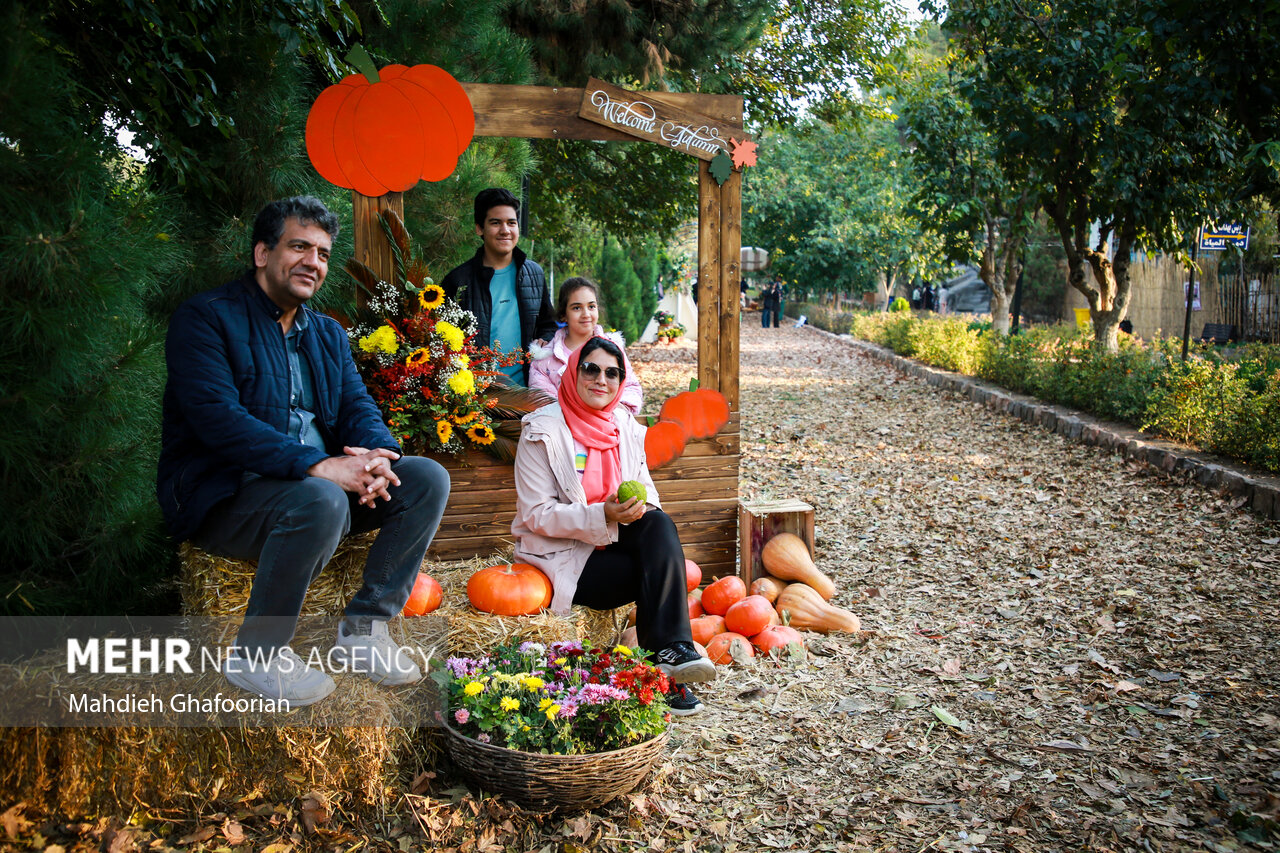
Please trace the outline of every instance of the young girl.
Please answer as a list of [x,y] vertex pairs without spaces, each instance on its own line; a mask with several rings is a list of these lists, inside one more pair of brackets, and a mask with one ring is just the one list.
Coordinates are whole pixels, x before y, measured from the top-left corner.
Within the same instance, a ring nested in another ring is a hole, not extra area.
[[[619,332],[606,333],[598,323],[598,288],[590,279],[575,277],[565,281],[560,288],[557,300],[557,318],[566,325],[556,331],[549,343],[532,342],[529,348],[532,358],[529,370],[529,387],[543,391],[553,398],[557,396],[561,378],[571,354],[593,336],[605,337],[623,350],[623,337]],[[633,415],[638,415],[642,404],[642,389],[629,361],[622,351],[626,376],[619,403]]]

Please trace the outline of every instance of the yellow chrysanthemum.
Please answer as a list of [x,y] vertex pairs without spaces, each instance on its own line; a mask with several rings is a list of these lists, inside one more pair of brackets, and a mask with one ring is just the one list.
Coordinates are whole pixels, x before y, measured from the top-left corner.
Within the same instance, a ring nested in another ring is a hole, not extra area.
[[449,322],[440,321],[435,324],[435,332],[440,335],[451,350],[457,352],[462,350],[465,338],[463,331]]
[[418,348],[411,353],[406,359],[406,364],[410,366],[414,366],[422,364],[428,361],[430,357],[429,351],[425,348]]
[[552,700],[548,698],[544,698],[540,700],[538,706],[538,710],[543,711],[552,704]]
[[545,683],[543,680],[534,676],[528,676],[521,679],[523,685],[530,691],[535,691],[543,687]]
[[508,712],[515,710],[519,707],[519,701],[511,697],[503,697],[500,701],[500,706],[501,710]]
[[492,429],[486,425],[480,425],[469,428],[466,432],[467,437],[475,443],[482,445],[492,444],[495,439],[495,435]]
[[462,369],[450,377],[447,384],[450,390],[457,395],[468,395],[474,393],[475,389],[475,378],[473,373],[468,369]]
[[447,420],[439,420],[436,424],[436,430],[439,441],[443,444],[447,444],[451,439],[453,431],[452,425]]
[[476,681],[471,681],[466,684],[463,689],[464,694],[473,697],[484,691],[484,685]]
[[434,284],[427,284],[419,293],[419,304],[423,309],[430,310],[437,308],[443,303],[445,296],[443,289],[439,286]]
[[626,657],[630,657],[632,655],[632,651],[629,647],[622,645],[618,645],[613,648],[613,653]]
[[381,351],[391,355],[396,351],[398,344],[395,330],[389,325],[384,325],[373,332],[359,340],[358,344],[363,351],[370,353]]
[[567,662],[567,657],[560,657],[555,659],[554,663],[559,666],[564,666]]
[[552,704],[545,709],[545,714],[548,720],[553,720],[560,709],[561,706],[557,704]]

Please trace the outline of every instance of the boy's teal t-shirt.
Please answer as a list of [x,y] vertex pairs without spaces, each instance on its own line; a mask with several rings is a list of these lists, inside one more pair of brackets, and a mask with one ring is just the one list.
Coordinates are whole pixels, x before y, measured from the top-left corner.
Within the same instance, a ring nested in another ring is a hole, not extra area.
[[[512,263],[501,269],[495,270],[490,286],[491,306],[490,333],[490,346],[503,352],[517,352],[521,350],[521,325],[515,283],[515,264]],[[503,371],[519,385],[524,383],[524,364],[518,363],[504,368]]]

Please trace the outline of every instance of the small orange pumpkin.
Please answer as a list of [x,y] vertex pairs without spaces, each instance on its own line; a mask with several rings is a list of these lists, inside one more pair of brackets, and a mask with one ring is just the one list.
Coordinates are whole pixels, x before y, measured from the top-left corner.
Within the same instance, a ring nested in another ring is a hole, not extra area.
[[692,594],[687,595],[688,614],[691,620],[704,615],[704,608],[701,603],[699,597]]
[[724,617],[727,630],[749,637],[756,635],[770,625],[772,616],[777,614],[771,603],[761,595],[750,595],[730,606]]
[[708,658],[714,663],[719,664],[745,663],[755,658],[755,652],[750,641],[744,636],[731,632],[725,632],[714,636],[706,646]]
[[744,599],[747,593],[745,584],[739,576],[727,576],[719,579],[702,590],[702,608],[704,612],[716,615],[724,616],[732,605]]
[[529,564],[516,563],[491,566],[478,571],[468,580],[467,591],[469,602],[478,610],[502,616],[514,616],[535,614],[550,605],[553,594],[551,582],[540,570]]
[[796,630],[786,625],[771,625],[751,638],[751,642],[761,654],[768,654],[775,650],[784,650],[793,643],[799,643],[802,650],[804,646],[803,636]]
[[663,467],[683,454],[687,440],[685,430],[681,424],[670,421],[658,421],[646,429],[644,444],[647,467],[651,470]]
[[724,617],[711,614],[706,614],[690,620],[690,626],[693,639],[696,643],[707,644],[717,635],[726,631],[726,625]]
[[695,562],[686,558],[685,560],[686,580],[686,585],[687,591],[691,592],[700,586],[703,576],[700,566]]
[[403,615],[407,617],[421,616],[434,611],[441,604],[443,593],[440,584],[426,573],[420,572],[416,580],[412,591],[402,611]]

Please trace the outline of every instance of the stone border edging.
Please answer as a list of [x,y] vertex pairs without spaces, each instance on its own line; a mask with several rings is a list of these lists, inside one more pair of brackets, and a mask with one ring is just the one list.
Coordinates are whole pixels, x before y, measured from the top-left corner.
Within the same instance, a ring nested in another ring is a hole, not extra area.
[[917,362],[874,343],[810,326],[815,331],[836,339],[876,359],[887,363],[899,371],[924,380],[928,384],[952,391],[991,408],[1063,436],[1068,439],[1099,447],[1151,466],[1169,474],[1183,473],[1207,488],[1221,490],[1246,499],[1245,504],[1265,518],[1280,521],[1280,479],[1245,469],[1233,461],[1168,441],[1152,438],[1126,425],[1097,420],[1082,412],[1063,406],[1046,404],[1035,398],[1015,393],[968,376]]

